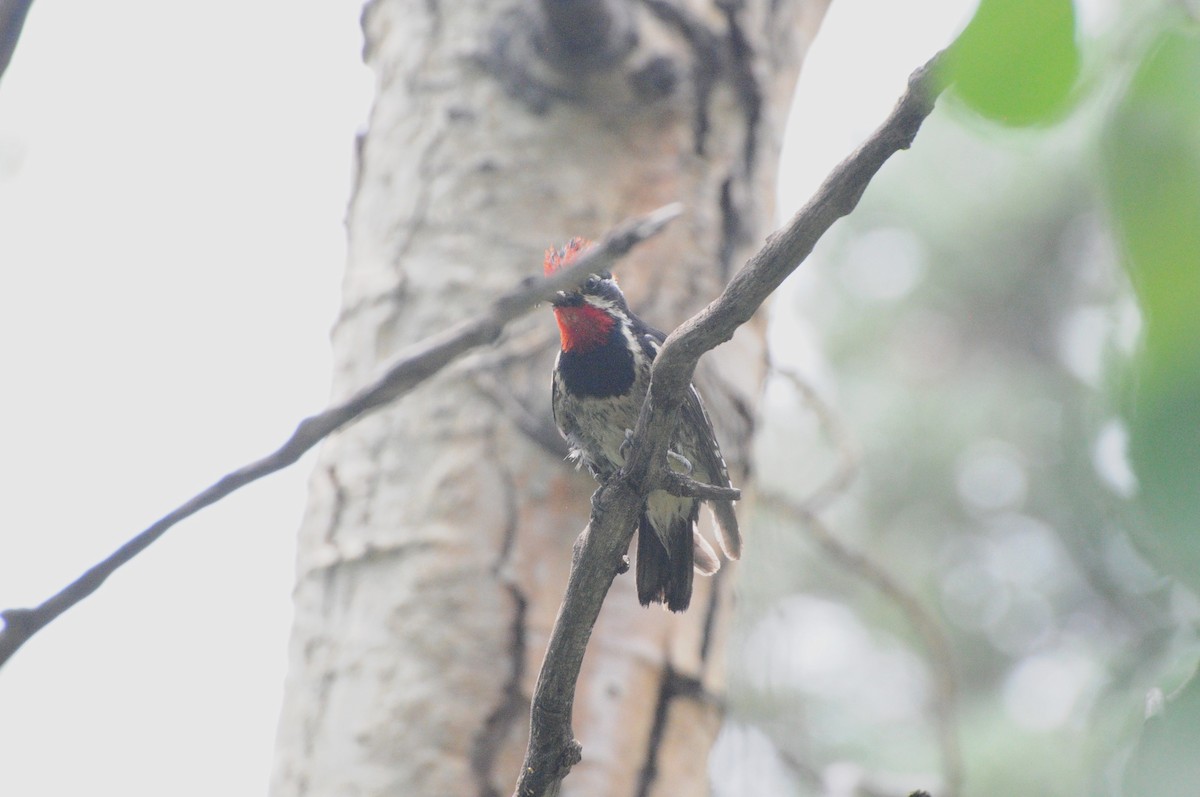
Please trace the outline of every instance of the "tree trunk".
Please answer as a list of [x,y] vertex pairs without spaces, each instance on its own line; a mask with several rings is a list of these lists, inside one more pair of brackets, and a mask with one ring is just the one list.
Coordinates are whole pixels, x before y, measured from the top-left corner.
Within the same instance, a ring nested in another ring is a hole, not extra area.
[[[360,142],[358,182],[348,217],[350,249],[341,315],[333,334],[336,396],[348,394],[400,349],[477,311],[501,292],[540,270],[542,250],[573,235],[596,236],[621,219],[678,200],[687,214],[619,265],[617,273],[632,304],[646,319],[667,330],[706,303],[760,241],[771,221],[778,142],[800,60],[824,9],[824,0],[726,2],[546,2],[557,18],[543,19],[540,5],[377,1],[365,8],[366,58],[379,78],[369,131]],[[549,374],[558,336],[548,311],[518,323],[502,345],[452,367],[407,398],[336,435],[322,450],[300,539],[291,660],[272,787],[273,795],[498,795],[511,793],[528,733],[528,701],[566,578],[573,541],[586,522],[593,481],[567,465],[549,412]],[[692,609],[682,616],[638,606],[632,576],[619,577],[595,628],[579,688],[573,723],[585,757],[564,784],[569,795],[686,795],[707,793],[707,753],[720,723],[721,650],[732,566],[713,579],[699,579]],[[745,464],[764,359],[761,325],[750,325],[713,355],[700,380],[731,467]],[[581,37],[570,16],[594,12]]]

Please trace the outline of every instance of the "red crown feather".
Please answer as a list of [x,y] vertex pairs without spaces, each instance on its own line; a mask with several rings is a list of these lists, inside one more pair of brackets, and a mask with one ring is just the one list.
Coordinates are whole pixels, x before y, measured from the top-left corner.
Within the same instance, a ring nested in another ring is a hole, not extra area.
[[591,242],[584,238],[577,236],[568,241],[563,247],[557,249],[553,247],[546,249],[544,263],[544,273],[548,276],[572,262],[579,254],[592,246]]

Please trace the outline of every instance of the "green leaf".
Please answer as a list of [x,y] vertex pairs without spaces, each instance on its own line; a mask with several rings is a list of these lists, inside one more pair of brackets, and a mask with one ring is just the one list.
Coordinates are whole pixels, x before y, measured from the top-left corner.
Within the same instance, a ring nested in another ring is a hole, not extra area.
[[1145,323],[1142,346],[1133,363],[1131,405],[1127,413],[1130,436],[1130,457],[1140,484],[1140,501],[1151,523],[1136,541],[1159,567],[1200,590],[1200,27],[1180,20],[1166,29],[1152,44],[1111,117],[1103,146],[1107,198]]
[[952,92],[968,106],[984,117],[1010,125],[1021,126],[1050,121],[1062,115],[1068,107],[1072,90],[1079,73],[1080,59],[1075,39],[1075,16],[1071,0],[981,0],[974,17],[946,54],[943,77],[951,86]]

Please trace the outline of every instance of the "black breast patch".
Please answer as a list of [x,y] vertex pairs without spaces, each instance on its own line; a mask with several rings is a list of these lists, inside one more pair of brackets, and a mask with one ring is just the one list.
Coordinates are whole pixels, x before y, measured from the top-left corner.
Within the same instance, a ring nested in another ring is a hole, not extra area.
[[601,398],[619,395],[628,392],[635,379],[633,354],[628,349],[619,324],[614,324],[608,338],[602,345],[583,351],[574,350],[560,352],[559,369],[564,385],[569,392],[579,397]]

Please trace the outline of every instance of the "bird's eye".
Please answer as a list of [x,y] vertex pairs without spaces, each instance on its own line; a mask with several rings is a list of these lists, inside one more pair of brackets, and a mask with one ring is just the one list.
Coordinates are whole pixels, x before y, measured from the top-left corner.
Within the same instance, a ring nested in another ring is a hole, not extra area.
[[591,291],[596,289],[599,285],[601,280],[598,276],[592,274],[585,282],[583,286],[585,290]]

